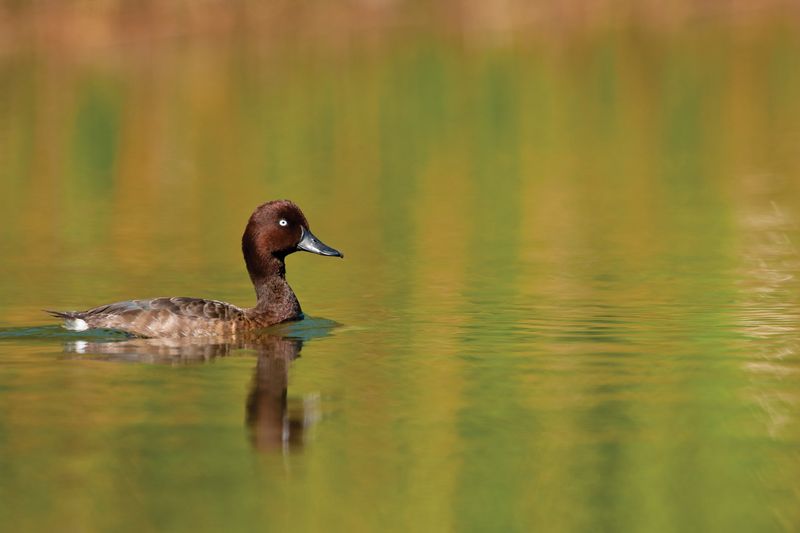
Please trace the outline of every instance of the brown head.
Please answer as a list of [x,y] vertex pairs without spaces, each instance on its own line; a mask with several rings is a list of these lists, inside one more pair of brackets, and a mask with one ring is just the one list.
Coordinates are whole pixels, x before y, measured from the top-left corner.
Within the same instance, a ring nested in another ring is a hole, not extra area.
[[283,276],[283,261],[286,256],[297,251],[307,251],[321,255],[343,257],[342,253],[322,243],[311,232],[307,220],[298,206],[289,200],[274,200],[258,206],[249,219],[242,238],[242,248],[248,271],[254,282],[273,274],[276,264],[280,270],[279,274]]

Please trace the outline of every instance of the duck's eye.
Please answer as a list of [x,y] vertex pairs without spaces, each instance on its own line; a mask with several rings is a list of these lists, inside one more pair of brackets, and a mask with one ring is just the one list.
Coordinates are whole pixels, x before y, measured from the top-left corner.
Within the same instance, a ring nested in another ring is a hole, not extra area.
[[285,219],[280,219],[279,221],[279,225],[283,227],[289,226],[288,225],[288,221]]

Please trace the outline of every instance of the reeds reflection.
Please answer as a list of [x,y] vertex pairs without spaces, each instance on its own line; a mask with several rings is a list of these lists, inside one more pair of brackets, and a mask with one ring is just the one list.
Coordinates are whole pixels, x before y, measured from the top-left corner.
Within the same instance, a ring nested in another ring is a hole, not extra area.
[[[257,201],[287,196],[301,203],[318,229],[349,251],[347,261],[323,264],[308,257],[291,257],[289,276],[305,310],[346,321],[349,330],[317,344],[300,335],[303,358],[286,377],[292,358],[213,354],[219,347],[197,346],[86,356],[85,361],[61,360],[63,341],[83,337],[0,336],[0,516],[23,531],[250,531],[263,524],[289,531],[585,531],[765,531],[798,529],[800,348],[797,344],[800,266],[790,244],[799,240],[800,35],[787,21],[740,26],[704,24],[664,33],[635,27],[538,43],[532,34],[494,45],[397,28],[383,39],[350,39],[341,49],[305,40],[287,23],[284,42],[267,30],[264,40],[151,40],[146,47],[41,48],[3,58],[0,114],[0,328],[53,324],[40,308],[70,309],[129,298],[182,294],[251,305],[252,293],[240,256],[241,227]],[[281,454],[271,452],[253,462],[251,444],[287,450],[295,439],[291,398],[316,389],[325,392],[325,411],[336,416],[314,426],[314,444],[291,456],[294,475],[284,476]],[[104,364],[96,358],[164,361],[170,364]]]
[[[303,344],[303,338],[281,336],[276,334],[258,333],[243,337],[205,340],[189,338],[153,339],[135,338],[106,342],[76,340],[65,343],[64,352],[76,356],[118,362],[182,365],[207,363],[218,357],[225,357],[241,350],[252,352],[257,356],[252,382],[245,403],[245,418],[252,445],[259,451],[286,451],[302,447],[305,441],[306,429],[319,419],[318,406],[314,399],[295,402],[288,398],[289,371],[293,361],[299,357]],[[317,337],[327,335],[330,328],[337,326],[333,322],[315,321],[315,325],[324,324],[324,328],[316,328],[312,334]]]

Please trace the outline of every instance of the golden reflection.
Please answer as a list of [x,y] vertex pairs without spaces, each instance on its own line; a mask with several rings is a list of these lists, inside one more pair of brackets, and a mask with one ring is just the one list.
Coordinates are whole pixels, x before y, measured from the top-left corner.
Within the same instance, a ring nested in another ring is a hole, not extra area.
[[796,215],[778,200],[785,195],[785,180],[778,176],[760,175],[748,177],[742,180],[739,215],[740,232],[741,278],[739,285],[741,296],[737,318],[740,329],[747,338],[757,340],[750,349],[751,355],[743,366],[751,375],[751,392],[755,402],[764,411],[767,429],[772,438],[781,438],[792,423],[800,399],[794,390],[787,390],[775,385],[798,370],[792,363],[800,351],[800,327],[797,322],[800,312],[796,304],[797,281],[796,274],[800,269],[800,255],[791,235],[796,232]]
[[522,40],[564,41],[579,38],[587,32],[628,25],[650,32],[666,33],[712,19],[720,20],[740,26],[778,17],[794,21],[797,12],[787,0],[759,0],[709,3],[678,0],[669,3],[637,0],[614,2],[595,0],[560,2],[513,0],[486,2],[475,0],[448,0],[441,2],[390,0],[363,0],[345,3],[280,1],[274,2],[208,0],[198,4],[163,0],[136,3],[114,0],[86,4],[75,0],[66,0],[59,2],[0,2],[0,50],[13,49],[30,40],[42,48],[92,50],[133,42],[144,50],[156,43],[188,37],[210,39],[257,38],[266,47],[285,40],[320,43],[336,51],[350,49],[354,38],[361,38],[370,46],[377,46],[385,35],[411,25],[453,37],[459,37],[472,46],[503,46]]
[[[798,302],[795,213],[800,213],[800,98],[799,39],[789,27],[764,25],[664,33],[632,30],[584,35],[567,47],[527,45],[524,35],[501,47],[472,47],[407,32],[376,47],[355,38],[341,54],[294,39],[271,48],[245,39],[212,43],[153,41],[151,49],[107,47],[85,55],[43,49],[7,57],[0,114],[0,314],[5,327],[46,323],[41,308],[169,294],[190,294],[246,304],[253,298],[238,248],[242,225],[257,198],[291,197],[307,207],[317,228],[341,235],[350,259],[338,266],[291,258],[290,277],[306,310],[349,323],[352,329],[306,360],[287,376],[302,341],[268,340],[254,359],[225,359],[249,366],[231,382],[216,382],[211,364],[195,369],[112,364],[52,364],[49,344],[6,340],[0,386],[4,500],[11,503],[8,523],[23,518],[38,525],[80,512],[75,529],[153,529],[152,516],[174,515],[211,530],[288,516],[286,530],[483,529],[768,530],[765,501],[795,525],[798,470],[792,451],[800,436],[797,412]],[[261,483],[240,448],[284,450],[306,439],[316,411],[295,412],[287,391],[290,378],[295,392],[307,384],[336,398],[337,424],[302,455],[304,473],[283,484]],[[71,344],[71,351],[113,360],[185,365],[227,355],[243,346],[129,342]],[[224,480],[199,478],[180,461],[187,441]],[[162,383],[181,373],[170,390],[137,380],[133,395],[107,396],[108,387],[143,377]],[[198,443],[198,425],[210,436],[231,421],[231,442]],[[163,504],[176,494],[187,511],[178,513]],[[60,481],[77,479],[94,492],[81,493]],[[55,475],[31,490],[28,482],[43,471]],[[491,27],[502,31],[506,18],[488,13]],[[85,461],[81,453],[93,447],[110,449]],[[785,180],[765,195],[757,191],[780,176]],[[132,491],[151,499],[131,507]],[[375,513],[342,512],[367,506]],[[108,515],[120,523],[92,522]],[[239,434],[245,417],[249,439]]]

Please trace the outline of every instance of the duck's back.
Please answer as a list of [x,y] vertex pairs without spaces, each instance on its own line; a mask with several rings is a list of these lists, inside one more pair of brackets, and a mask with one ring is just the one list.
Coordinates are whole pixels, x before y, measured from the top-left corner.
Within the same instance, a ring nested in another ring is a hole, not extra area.
[[146,300],[131,300],[104,305],[80,312],[50,312],[56,316],[64,318],[68,329],[83,330],[94,328],[113,329],[144,337],[218,336],[231,334],[244,327],[248,321],[244,310],[236,306],[220,301],[186,297],[166,297]]

